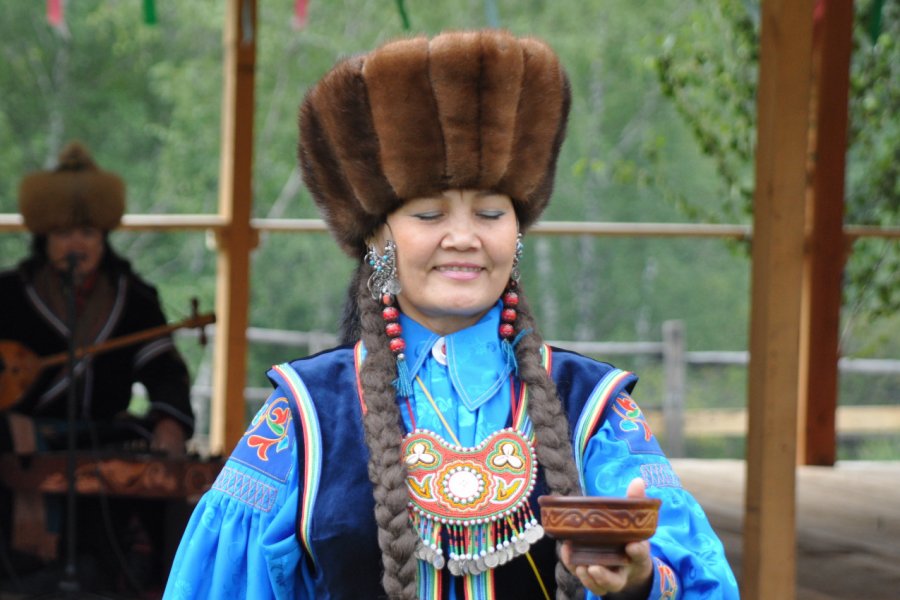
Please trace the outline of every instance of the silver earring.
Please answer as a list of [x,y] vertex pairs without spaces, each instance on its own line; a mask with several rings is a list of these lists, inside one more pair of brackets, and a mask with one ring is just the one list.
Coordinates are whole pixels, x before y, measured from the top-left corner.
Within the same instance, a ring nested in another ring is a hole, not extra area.
[[373,269],[373,271],[368,280],[367,285],[373,299],[378,300],[385,294],[395,296],[401,292],[401,286],[397,275],[396,252],[396,245],[393,240],[388,240],[385,245],[383,254],[379,254],[373,245],[369,247],[365,258]]
[[520,278],[520,272],[519,265],[524,249],[523,237],[522,233],[517,233],[517,239],[513,262],[510,277],[511,280],[518,283]]

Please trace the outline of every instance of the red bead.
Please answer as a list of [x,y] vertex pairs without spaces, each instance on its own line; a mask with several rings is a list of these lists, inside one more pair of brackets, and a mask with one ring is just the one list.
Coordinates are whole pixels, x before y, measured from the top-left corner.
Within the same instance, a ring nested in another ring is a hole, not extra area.
[[399,317],[399,312],[397,308],[389,306],[383,309],[383,317],[385,321],[391,322],[396,321]]
[[501,313],[501,319],[506,323],[512,323],[516,321],[517,315],[517,310],[510,308],[505,308]]
[[398,353],[402,352],[405,348],[405,342],[402,338],[399,337],[391,339],[390,344],[390,348],[393,353]]
[[499,334],[501,338],[507,339],[512,338],[514,334],[514,330],[513,325],[506,323],[500,325],[499,330]]
[[402,328],[400,324],[395,322],[391,322],[386,325],[385,330],[388,336],[392,338],[398,337],[402,332]]
[[392,306],[394,302],[394,297],[390,294],[383,294],[382,297],[382,304],[385,306]]
[[514,292],[508,292],[504,294],[503,299],[504,306],[510,308],[518,306],[519,299],[518,294]]

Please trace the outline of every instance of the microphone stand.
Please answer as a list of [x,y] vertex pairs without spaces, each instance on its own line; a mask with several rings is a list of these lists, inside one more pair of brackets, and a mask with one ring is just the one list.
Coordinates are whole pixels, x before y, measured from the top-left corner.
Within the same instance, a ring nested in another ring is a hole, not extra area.
[[67,491],[66,535],[67,539],[65,572],[63,578],[59,583],[59,588],[67,597],[76,594],[81,590],[77,575],[76,555],[77,551],[76,537],[77,533],[76,514],[76,480],[75,476],[76,456],[76,420],[77,416],[76,373],[76,338],[77,316],[75,278],[78,256],[71,252],[67,257],[66,291],[67,301],[67,317],[69,332],[67,365],[70,381],[67,400],[67,457],[66,461]]
[[70,380],[67,397],[67,446],[66,467],[67,489],[66,524],[66,559],[63,577],[58,584],[59,592],[38,597],[44,600],[55,598],[74,599],[101,599],[106,597],[100,595],[82,591],[78,577],[77,560],[77,547],[76,466],[77,443],[76,432],[77,421],[76,366],[76,338],[77,316],[75,276],[79,255],[73,252],[66,255],[67,269],[64,279],[67,304],[67,324],[69,328],[67,359],[67,367]]

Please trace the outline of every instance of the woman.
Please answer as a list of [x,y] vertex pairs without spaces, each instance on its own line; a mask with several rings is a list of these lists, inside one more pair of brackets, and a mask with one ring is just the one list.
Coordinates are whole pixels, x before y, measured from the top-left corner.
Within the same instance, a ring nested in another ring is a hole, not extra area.
[[[694,592],[713,597],[737,597],[736,585],[720,544],[699,507],[681,486],[628,393],[637,379],[608,365],[542,344],[518,281],[523,234],[548,203],[569,106],[568,82],[554,54],[544,43],[491,30],[394,41],[368,54],[341,62],[304,98],[300,119],[300,158],[305,181],[338,242],[358,263],[342,325],[343,347],[272,368],[270,376],[276,388],[191,519],[170,575],[166,597],[346,598],[573,598],[584,588],[604,597],[671,598]],[[555,543],[542,533],[536,499],[540,494],[644,495],[663,498],[659,531],[651,542],[631,544],[624,567],[566,567],[570,550],[564,546],[558,563]]]

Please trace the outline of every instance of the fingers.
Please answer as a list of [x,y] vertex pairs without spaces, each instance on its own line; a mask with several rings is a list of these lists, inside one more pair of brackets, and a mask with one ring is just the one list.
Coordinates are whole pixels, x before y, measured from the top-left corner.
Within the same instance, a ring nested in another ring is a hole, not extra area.
[[642,563],[650,561],[650,542],[645,540],[646,541],[628,543],[625,547],[625,552],[634,564],[640,565]]
[[595,594],[600,596],[621,590],[628,580],[629,565],[607,567],[599,565],[581,565],[575,566],[571,564],[572,547],[570,541],[566,541],[561,544],[560,551],[560,559],[565,567],[579,579],[582,585]]
[[151,445],[151,449],[162,451],[172,456],[180,456],[184,455],[186,451],[185,444],[185,434],[183,429],[177,423],[170,419],[163,419],[158,423],[154,429]]
[[597,565],[581,566],[576,567],[574,573],[579,579],[584,586],[596,595],[601,596],[622,590],[627,582],[627,575],[628,569],[622,566],[612,567],[605,567]]
[[627,497],[637,498],[641,498],[646,497],[645,484],[642,478],[633,478],[629,484],[626,493]]

